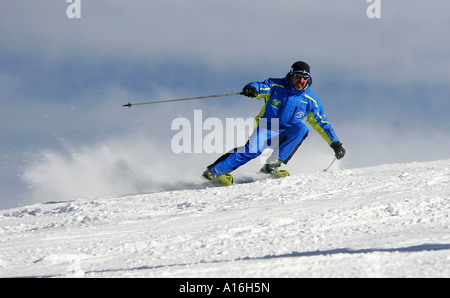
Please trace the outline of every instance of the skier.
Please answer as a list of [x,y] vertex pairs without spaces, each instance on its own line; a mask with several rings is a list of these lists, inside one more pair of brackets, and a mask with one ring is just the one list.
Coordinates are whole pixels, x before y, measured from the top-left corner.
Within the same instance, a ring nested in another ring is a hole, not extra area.
[[[310,125],[316,130],[335,152],[335,156],[338,160],[344,157],[345,151],[342,145],[325,115],[321,101],[310,89],[312,82],[309,65],[302,61],[296,61],[285,78],[276,79],[270,78],[262,82],[251,82],[243,88],[242,94],[248,97],[260,99],[264,98],[265,104],[260,113],[255,119],[257,127],[244,147],[236,148],[222,156],[209,166],[202,176],[208,180],[215,180],[223,174],[227,174],[260,155],[270,142],[278,137],[278,145],[259,172],[274,175],[283,162],[286,165],[308,134],[308,128],[301,120],[306,116]],[[257,128],[264,127],[262,130]]]

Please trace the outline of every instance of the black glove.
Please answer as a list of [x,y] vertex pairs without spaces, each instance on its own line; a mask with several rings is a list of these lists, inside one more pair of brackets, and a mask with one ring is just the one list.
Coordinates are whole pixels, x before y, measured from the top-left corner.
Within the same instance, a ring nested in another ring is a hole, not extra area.
[[338,142],[333,142],[330,146],[334,151],[335,152],[335,156],[338,160],[343,158],[345,154],[345,150],[342,146],[342,143]]
[[257,97],[259,92],[258,91],[254,86],[247,85],[243,88],[242,95],[253,98]]

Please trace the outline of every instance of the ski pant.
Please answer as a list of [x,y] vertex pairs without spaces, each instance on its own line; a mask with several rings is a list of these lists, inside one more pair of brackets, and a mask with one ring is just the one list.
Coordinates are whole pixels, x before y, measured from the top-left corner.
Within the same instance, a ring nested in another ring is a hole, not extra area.
[[266,148],[272,148],[274,150],[270,158],[277,158],[286,164],[290,159],[307,136],[309,131],[306,125],[300,122],[298,125],[286,128],[281,128],[274,130],[268,129],[266,125],[260,126],[253,132],[245,146],[236,148],[225,154],[218,159],[212,164],[206,167],[214,173],[216,177],[230,172],[234,170],[260,155]]

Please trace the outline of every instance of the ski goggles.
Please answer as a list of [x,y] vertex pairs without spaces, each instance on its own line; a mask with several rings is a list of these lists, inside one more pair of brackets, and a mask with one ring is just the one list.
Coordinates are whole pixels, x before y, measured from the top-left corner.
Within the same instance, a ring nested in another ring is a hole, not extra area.
[[294,72],[292,71],[291,70],[290,75],[300,79],[302,78],[309,81],[310,77],[309,73],[305,70],[298,71],[300,70]]
[[295,73],[293,74],[296,78],[300,79],[303,78],[304,80],[308,80],[310,79],[310,75],[306,73]]

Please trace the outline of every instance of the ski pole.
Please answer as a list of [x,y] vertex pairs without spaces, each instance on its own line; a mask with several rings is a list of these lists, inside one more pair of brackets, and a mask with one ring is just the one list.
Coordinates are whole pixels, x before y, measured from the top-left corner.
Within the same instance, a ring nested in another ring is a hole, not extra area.
[[152,104],[161,103],[171,102],[182,101],[199,99],[212,98],[218,97],[233,96],[238,95],[242,95],[242,92],[237,93],[225,94],[215,95],[205,96],[186,98],[176,99],[157,101],[140,103],[136,103],[132,104],[130,102],[127,104],[121,106],[126,107],[127,107],[131,108],[131,106],[138,105]]
[[323,173],[324,172],[327,172],[328,170],[336,160],[338,158],[335,157],[331,163],[328,167],[329,168],[324,169]]

